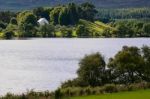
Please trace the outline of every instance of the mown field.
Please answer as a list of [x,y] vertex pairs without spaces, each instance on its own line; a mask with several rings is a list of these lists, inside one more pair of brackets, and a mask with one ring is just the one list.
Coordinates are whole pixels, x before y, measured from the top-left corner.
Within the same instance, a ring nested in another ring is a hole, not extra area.
[[115,30],[115,28],[111,27],[110,26],[99,21],[92,22],[84,20],[80,19],[82,20],[79,20],[79,24],[82,25],[84,25],[90,32],[94,32],[101,33],[107,28],[112,29],[110,30]]
[[[111,29],[109,30],[114,31],[117,29],[115,28],[114,28],[106,24],[99,21],[91,22],[86,20],[80,19],[78,23],[78,25],[82,25],[86,27],[85,28],[90,32],[93,33],[93,37],[94,36],[98,35],[101,36],[105,29]],[[62,37],[63,35],[63,34],[59,29],[55,31],[57,37]],[[73,37],[77,37],[76,30],[75,31],[76,27],[72,27],[72,30],[73,34],[72,35]]]
[[150,99],[150,90],[139,90],[141,91],[127,92],[115,93],[111,94],[99,95],[85,96],[74,97],[68,98],[64,98],[67,99]]

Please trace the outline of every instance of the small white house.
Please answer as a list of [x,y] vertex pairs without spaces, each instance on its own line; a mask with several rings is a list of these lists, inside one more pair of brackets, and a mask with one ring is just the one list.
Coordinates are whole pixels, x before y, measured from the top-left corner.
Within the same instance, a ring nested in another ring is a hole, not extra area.
[[44,25],[49,24],[48,20],[45,18],[41,18],[37,21],[39,24],[40,25]]

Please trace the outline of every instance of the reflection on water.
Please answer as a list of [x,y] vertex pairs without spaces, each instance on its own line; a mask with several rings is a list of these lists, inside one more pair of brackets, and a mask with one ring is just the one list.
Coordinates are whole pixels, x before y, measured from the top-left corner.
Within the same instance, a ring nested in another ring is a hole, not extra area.
[[104,55],[106,60],[110,57],[114,56],[118,50],[120,50],[123,45],[134,46],[150,45],[150,39],[146,38],[136,38],[134,39],[43,39],[21,40],[1,40],[0,43],[0,94],[2,95],[6,93],[7,92],[19,93],[26,92],[27,89],[33,89],[42,91],[45,90],[54,90],[58,87],[60,86],[61,82],[76,77],[76,71],[78,67],[78,63],[81,58],[86,54],[89,54],[95,52],[100,52]]

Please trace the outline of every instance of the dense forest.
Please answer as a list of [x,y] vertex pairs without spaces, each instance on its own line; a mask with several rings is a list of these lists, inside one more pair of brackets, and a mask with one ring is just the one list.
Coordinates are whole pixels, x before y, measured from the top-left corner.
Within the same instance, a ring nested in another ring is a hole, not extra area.
[[146,18],[150,18],[150,8],[149,8],[143,7],[145,8],[122,8],[118,9],[120,8],[114,9],[106,9],[102,8],[98,9],[98,12],[97,17],[103,19],[103,18],[106,19],[104,18],[111,19],[135,19]]
[[[97,9],[93,4],[89,3],[78,4],[72,3],[70,3],[66,5],[61,5],[53,7],[39,7],[32,10],[26,10],[18,12],[16,12],[4,11],[0,12],[0,38],[3,39],[21,38],[34,37],[69,37],[67,38],[76,37],[108,37],[149,37],[150,35],[150,8],[140,8],[108,9]],[[38,20],[41,18],[45,18],[49,23],[49,24],[42,25],[38,24]]]
[[130,8],[135,7],[149,7],[150,5],[150,1],[148,0],[0,0],[0,10],[10,10],[15,11],[27,9],[30,9],[41,6],[55,6],[61,4],[66,4],[74,2],[78,4],[82,3],[89,2],[93,4],[98,8],[127,8],[132,7]]

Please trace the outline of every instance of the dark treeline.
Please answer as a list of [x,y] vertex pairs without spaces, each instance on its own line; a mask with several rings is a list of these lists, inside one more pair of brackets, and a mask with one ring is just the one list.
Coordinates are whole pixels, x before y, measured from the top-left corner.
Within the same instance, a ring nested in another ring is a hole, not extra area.
[[12,17],[16,17],[16,13],[15,12],[5,11],[1,11],[0,14],[0,30],[5,29],[9,23]]
[[150,23],[149,19],[138,20],[134,19],[136,20],[117,20],[113,22],[109,23],[112,27],[115,27],[117,31],[116,34],[117,36],[115,37],[150,37]]
[[83,19],[93,21],[94,19],[95,14],[97,13],[95,9],[95,6],[88,3],[80,4],[82,5],[78,6],[73,3],[69,4],[65,6],[62,6],[53,8],[51,12],[50,13],[50,23],[51,21],[54,25],[58,24],[63,25],[74,25],[80,20],[78,19]]
[[16,17],[16,12],[5,11],[1,11],[0,14],[0,22],[9,23],[11,18],[14,17]]
[[150,18],[150,8],[127,8],[113,9],[108,9],[100,8],[102,9],[98,9],[98,16],[97,14],[98,18],[103,19],[137,19],[146,18]]
[[78,4],[80,3],[87,2],[87,1],[92,3],[98,8],[124,8],[139,7],[149,7],[150,5],[150,1],[148,0],[129,0],[131,1],[126,0],[120,1],[122,0],[20,0],[22,1],[18,0],[0,0],[1,4],[0,2],[0,10],[9,10],[13,11],[12,10],[16,11],[20,10],[18,11],[25,9],[29,9],[34,8],[40,6],[55,6],[59,4],[66,4],[72,2],[78,3]]

